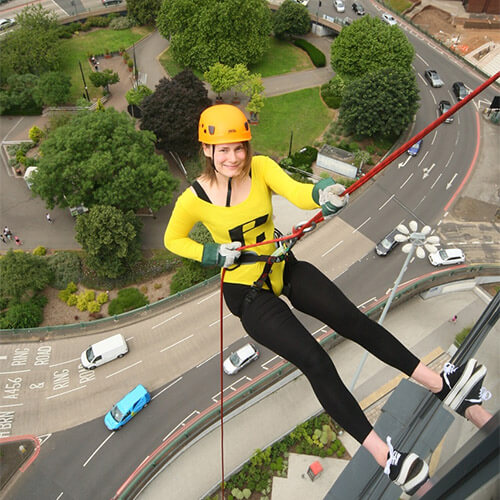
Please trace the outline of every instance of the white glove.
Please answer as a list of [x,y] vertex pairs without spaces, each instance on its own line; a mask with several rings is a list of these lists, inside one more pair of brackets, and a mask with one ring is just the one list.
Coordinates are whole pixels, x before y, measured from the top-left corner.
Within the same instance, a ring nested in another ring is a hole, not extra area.
[[239,258],[242,252],[236,249],[242,246],[241,242],[231,242],[218,245],[214,243],[205,244],[202,257],[202,264],[208,266],[215,265],[227,268],[232,266]]
[[340,196],[345,190],[344,186],[340,184],[333,184],[319,190],[319,204],[322,209],[323,216],[327,217],[336,213],[346,205],[349,199],[349,195]]

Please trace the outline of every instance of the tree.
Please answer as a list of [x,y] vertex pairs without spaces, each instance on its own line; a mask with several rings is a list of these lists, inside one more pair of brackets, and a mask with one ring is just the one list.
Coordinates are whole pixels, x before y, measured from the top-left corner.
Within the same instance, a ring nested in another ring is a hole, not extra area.
[[17,16],[17,29],[11,31],[1,38],[0,45],[0,66],[2,70],[0,74],[0,84],[4,84],[11,75],[32,73],[38,76],[47,71],[57,71],[60,65],[61,55],[61,48],[59,42],[59,25],[55,13],[45,10],[39,5],[25,7]]
[[288,39],[295,35],[305,35],[311,30],[311,22],[309,12],[306,6],[296,2],[295,0],[285,0],[280,6],[273,16],[273,30],[276,37],[280,39]]
[[31,74],[26,74],[20,75],[12,74],[8,79],[4,90],[0,91],[0,114],[20,114],[24,112],[26,114],[39,114],[41,111],[42,104],[37,93],[37,88],[39,81],[38,76]]
[[326,104],[330,107],[334,109],[338,109],[342,101],[342,98],[345,87],[345,83],[341,76],[337,75],[328,82],[322,85],[321,90],[321,95]]
[[419,93],[414,72],[390,68],[380,70],[370,73],[364,77],[353,81],[346,87],[340,109],[340,120],[347,132],[365,136],[386,135],[399,135],[411,122],[418,108]]
[[217,62],[231,66],[238,63],[249,64],[259,61],[269,46],[269,36],[272,30],[271,13],[265,0],[169,0],[162,3],[157,20],[157,26],[162,35],[170,40],[174,60],[184,66],[204,71]]
[[348,79],[357,78],[381,68],[397,68],[411,71],[411,64],[414,54],[414,49],[401,29],[389,26],[376,17],[365,16],[349,26],[344,27],[331,46],[331,65],[335,72]]
[[160,81],[152,95],[144,99],[141,107],[143,114],[140,127],[144,129],[153,131],[158,140],[158,146],[166,151],[172,150],[182,154],[191,155],[197,148],[197,131],[199,117],[202,111],[212,103],[207,96],[207,91],[202,82],[189,70],[185,70],[170,80],[164,78]]
[[0,297],[5,298],[10,298],[16,301],[27,301],[37,292],[43,290],[52,280],[53,274],[44,258],[23,252],[16,252],[9,250],[5,256],[0,261]]
[[137,85],[137,88],[133,88],[128,91],[125,96],[127,103],[133,105],[140,106],[142,102],[145,98],[153,93],[151,89],[145,85]]
[[61,72],[47,72],[40,76],[35,92],[38,100],[47,106],[55,106],[66,103],[70,95],[71,83],[71,78]]
[[102,71],[98,71],[90,73],[89,77],[92,83],[96,87],[103,87],[109,94],[109,85],[120,82],[118,73],[114,72],[110,69],[106,69]]
[[50,209],[55,206],[66,207],[77,206],[81,204],[89,208],[95,205],[110,205],[125,211],[149,207],[155,211],[172,201],[172,192],[177,188],[178,182],[169,171],[167,162],[155,152],[155,136],[151,132],[135,130],[134,121],[124,113],[119,113],[111,107],[98,113],[84,110],[78,113],[67,123],[51,131],[40,147],[40,155],[37,172],[33,176],[32,191],[42,198]]
[[234,78],[235,73],[231,67],[217,62],[211,66],[203,75],[206,82],[211,86],[213,91],[217,94],[217,98],[221,99],[222,98],[221,94],[234,86],[236,82]]
[[126,273],[132,265],[141,259],[140,244],[140,233],[142,224],[132,211],[125,213],[112,206],[97,205],[91,208],[88,213],[78,216],[75,228],[76,232],[75,239],[82,247],[86,253],[85,262],[90,269],[94,270],[99,277],[106,278],[116,278]]
[[127,15],[135,20],[138,24],[143,25],[154,25],[162,2],[162,0],[127,0]]

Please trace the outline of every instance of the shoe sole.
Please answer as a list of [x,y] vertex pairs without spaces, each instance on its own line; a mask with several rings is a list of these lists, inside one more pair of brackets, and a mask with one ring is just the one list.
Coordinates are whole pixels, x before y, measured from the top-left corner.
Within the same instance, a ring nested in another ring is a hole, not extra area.
[[444,405],[450,405],[454,400],[473,374],[477,363],[476,359],[470,359],[466,364],[465,368],[460,378],[456,383],[450,390],[450,391],[443,401]]
[[474,386],[483,378],[484,378],[487,372],[487,368],[482,364],[472,375],[460,391],[452,401],[450,405],[450,409],[457,410],[464,401],[467,396]]
[[[429,469],[428,464],[417,456],[416,454],[412,453],[406,459],[395,483],[401,485],[404,492],[411,495],[417,491],[427,480],[429,477],[428,473]],[[417,460],[420,465],[420,467],[415,474],[415,470],[414,470]],[[409,480],[407,477],[414,474]]]

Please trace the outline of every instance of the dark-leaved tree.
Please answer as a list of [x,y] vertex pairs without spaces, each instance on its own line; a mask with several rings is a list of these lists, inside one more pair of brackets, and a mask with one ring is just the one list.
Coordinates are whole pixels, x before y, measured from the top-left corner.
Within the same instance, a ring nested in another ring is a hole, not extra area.
[[149,24],[150,25],[154,25],[161,5],[163,0],[127,0],[127,15],[135,20],[138,24],[143,25]]
[[155,133],[158,140],[158,147],[166,151],[174,151],[180,154],[192,155],[197,148],[197,134],[198,120],[202,111],[211,104],[207,91],[202,82],[189,70],[185,70],[170,80],[163,78],[156,87],[154,93],[143,100],[141,106],[143,114],[141,124],[141,129],[149,130]]
[[273,16],[273,30],[276,37],[280,39],[286,39],[296,35],[305,35],[311,30],[311,22],[309,12],[306,6],[296,2],[295,0],[285,0],[275,12]]

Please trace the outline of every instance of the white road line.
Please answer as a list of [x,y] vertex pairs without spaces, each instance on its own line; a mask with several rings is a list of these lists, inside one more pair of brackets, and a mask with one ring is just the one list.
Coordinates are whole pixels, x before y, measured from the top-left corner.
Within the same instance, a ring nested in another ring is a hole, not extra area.
[[407,179],[400,187],[401,190],[411,178],[414,174],[415,173],[411,173],[409,177]]
[[317,331],[312,332],[312,334],[313,336],[320,332],[325,333],[325,329],[327,326],[328,325],[323,325],[323,326],[316,330]]
[[219,294],[219,291],[216,291],[198,302],[197,303],[198,305],[206,301],[207,300],[208,300],[214,296]]
[[426,157],[429,152],[430,151],[426,151],[425,154],[421,160],[418,164],[417,166],[420,167],[420,166],[425,159]]
[[435,181],[431,186],[430,189],[434,189],[433,188],[439,180],[442,175],[441,173],[440,173]]
[[[426,66],[430,66],[429,65],[419,54],[416,54],[416,58],[417,57],[423,61]],[[423,80],[423,77],[419,74],[419,77],[420,75]]]
[[153,326],[152,329],[154,329],[177,317],[182,314],[184,313],[180,312],[158,324]]
[[[218,319],[218,320],[210,324],[209,323],[209,327],[211,327],[219,323],[220,323],[220,319]],[[232,313],[231,313],[227,314],[227,315],[222,318],[225,319],[232,315]]]
[[369,217],[369,218],[365,220],[362,224],[352,231],[352,234],[356,232],[365,224],[370,220],[371,220],[371,217]]
[[268,370],[269,369],[265,366],[268,364],[279,358],[281,358],[281,356],[277,355],[267,361],[265,363],[261,364],[261,367],[266,370]]
[[192,417],[194,415],[198,415],[200,412],[197,410],[195,410],[184,419],[169,433],[162,439],[162,442],[166,440],[171,435],[180,427],[186,426],[185,425],[185,421]]
[[71,15],[66,11],[58,4],[53,0],[52,1],[52,5],[53,3],[57,10],[57,8],[58,8],[63,12],[64,16],[68,17]]
[[414,208],[413,210],[415,210],[425,201],[426,197],[425,195],[420,201]]
[[385,202],[384,203],[382,206],[380,206],[378,210],[381,210],[382,209],[393,199],[395,195],[394,194]]
[[361,304],[357,306],[358,308],[365,307],[366,303],[367,305],[368,303],[376,300],[376,297],[373,297],[369,299]]
[[90,461],[104,445],[115,433],[115,431],[112,431],[109,435],[98,447],[87,460],[83,465],[83,467],[87,467],[86,466]]
[[2,355],[1,357],[0,355],[0,360],[6,360],[7,358],[7,356],[6,355]]
[[160,350],[160,352],[163,352],[189,339],[195,335],[193,334],[191,334],[191,335],[175,343]]
[[142,360],[137,361],[137,362],[130,365],[129,366],[119,370],[118,371],[108,375],[105,377],[106,379],[116,375],[129,369],[143,362],[142,361]]
[[17,404],[1,405],[0,404],[0,408],[7,408],[12,407],[23,406],[23,403],[17,403]]
[[435,105],[437,104],[437,101],[431,89],[430,93]]
[[16,128],[18,125],[23,119],[23,117],[21,117],[10,129],[5,136],[3,140],[6,141],[8,137],[14,128]]
[[456,138],[455,145],[457,145],[459,141],[460,136],[459,129],[457,131],[457,136]]
[[61,393],[46,397],[46,399],[50,399],[64,395],[82,389],[86,387],[86,385],[83,385],[76,388]]
[[56,498],[56,500],[58,500],[63,496],[64,492],[61,492]]
[[76,358],[66,361],[50,365],[49,364],[49,368],[51,368],[59,366],[66,364],[71,363],[75,361],[79,361],[81,358],[79,357],[77,358]]
[[12,374],[23,373],[29,372],[32,370],[28,369],[26,370],[22,370],[7,372],[0,372],[0,375],[8,375]]
[[[198,368],[202,366],[209,361],[215,357],[219,356],[220,353],[218,352],[216,353],[196,366],[196,368]],[[226,346],[223,350],[223,352],[227,350],[229,346]]]
[[184,377],[181,376],[159,392],[152,397],[152,401],[153,400],[178,382]]
[[431,145],[433,145],[437,136],[437,129],[436,129],[433,136],[431,143]]
[[342,240],[339,242],[331,248],[325,252],[325,253],[320,256],[323,257],[325,256],[336,248],[341,244],[343,243],[343,240]]

